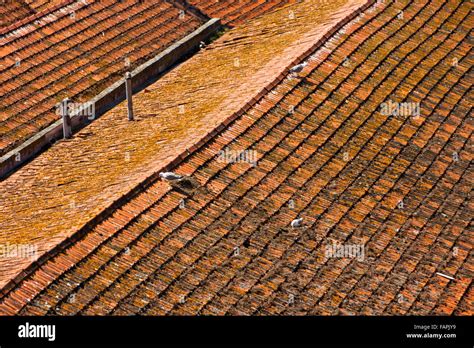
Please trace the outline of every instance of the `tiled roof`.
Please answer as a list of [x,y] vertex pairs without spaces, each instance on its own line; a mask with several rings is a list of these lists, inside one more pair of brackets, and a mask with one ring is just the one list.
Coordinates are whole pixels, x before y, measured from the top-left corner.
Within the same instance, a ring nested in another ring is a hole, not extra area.
[[233,0],[190,0],[186,2],[193,6],[194,6],[202,12],[210,17],[217,18],[221,18],[223,23],[232,26],[241,24],[244,22],[285,4],[293,3],[297,0],[241,0],[237,1]]
[[2,2],[0,9],[0,29],[18,21],[35,13],[23,0],[7,0]]
[[1,49],[0,68],[1,72],[0,123],[0,156],[4,153],[58,119],[55,107],[58,102],[67,96],[75,102],[84,102],[122,77],[124,72],[141,64],[196,29],[204,20],[189,12],[182,12],[182,8],[167,1],[107,1],[69,1],[61,4],[54,10],[46,10],[45,14],[26,24],[8,30],[0,36]]
[[46,10],[54,7],[61,4],[62,3],[67,2],[64,0],[25,0],[24,2],[29,5],[29,7],[33,9],[36,12],[38,12]]
[[[191,176],[198,185],[195,190],[172,189],[157,179],[142,186],[103,221],[92,226],[15,285],[0,302],[0,313],[7,314],[303,314],[474,314],[472,279],[474,268],[471,222],[472,210],[471,139],[473,127],[469,97],[471,89],[470,2],[453,1],[396,1],[372,8],[342,29],[311,55],[299,77],[284,76],[246,111],[234,115],[218,132],[173,168],[176,172]],[[327,257],[328,245],[365,246],[363,258]],[[419,103],[420,115],[385,114],[380,106],[390,102]],[[238,153],[243,150],[256,151],[256,166],[246,161],[224,161],[218,153]],[[290,228],[290,221],[303,216],[303,227]]]
[[[366,0],[338,0],[314,10],[314,6],[321,0],[312,0],[292,5],[295,17],[289,19],[287,9],[283,8],[251,21],[244,26],[230,30],[206,48],[178,66],[141,92],[134,95],[134,107],[136,122],[127,122],[126,102],[118,105],[69,139],[60,141],[0,183],[0,245],[11,244],[32,245],[38,248],[37,255],[41,255],[75,233],[121,197],[194,144],[249,102],[290,65],[312,47],[337,23],[364,4]],[[0,257],[0,288],[35,259],[12,257]]]

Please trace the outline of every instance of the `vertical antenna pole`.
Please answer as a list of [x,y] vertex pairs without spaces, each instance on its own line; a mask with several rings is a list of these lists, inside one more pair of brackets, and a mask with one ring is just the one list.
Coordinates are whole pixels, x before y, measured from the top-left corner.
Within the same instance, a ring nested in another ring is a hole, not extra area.
[[126,93],[128,112],[128,120],[133,122],[134,118],[133,112],[132,93],[132,88],[131,79],[132,77],[130,72],[126,72],[125,77]]
[[70,119],[68,104],[69,106],[69,98],[65,98],[61,103],[61,114],[63,122],[63,138],[66,139],[71,138],[72,134],[71,123],[71,117]]

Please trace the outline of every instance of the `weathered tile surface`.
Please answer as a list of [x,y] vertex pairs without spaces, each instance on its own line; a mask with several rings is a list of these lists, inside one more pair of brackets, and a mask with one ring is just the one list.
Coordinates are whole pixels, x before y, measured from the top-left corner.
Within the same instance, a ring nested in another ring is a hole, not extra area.
[[223,23],[230,26],[241,25],[250,19],[257,17],[262,14],[270,11],[284,5],[296,2],[296,0],[227,0],[188,0],[187,2],[198,9],[203,13],[213,18],[221,18]]
[[[287,66],[317,42],[330,27],[360,6],[363,1],[333,2],[314,11],[316,0],[294,5],[295,18],[288,18],[288,9],[283,9],[249,22],[245,27],[233,29],[207,48],[176,68],[144,91],[133,97],[137,122],[127,122],[125,104],[119,105],[68,140],[59,142],[9,177],[0,183],[0,244],[27,244],[37,246],[41,255],[74,233],[127,192],[192,146],[253,98],[285,70]],[[32,261],[30,259],[0,258],[0,284],[4,284]]]
[[[55,255],[6,294],[0,302],[0,314],[112,314],[116,315],[213,314],[275,315],[386,314],[446,314],[473,315],[472,200],[472,122],[470,101],[472,56],[469,38],[472,5],[468,2],[450,1],[395,1],[372,7],[329,39],[324,47],[316,50],[305,60],[308,64],[297,77],[287,74],[252,106],[172,170],[192,177],[200,185],[192,194],[173,189],[157,179],[115,209],[105,221],[89,227],[85,236]],[[386,114],[381,106],[389,102],[419,103],[420,113]],[[364,246],[364,254],[358,257],[329,257],[330,245]],[[259,162],[254,166],[246,161],[221,160],[220,152],[232,154],[245,150]],[[303,227],[290,228],[290,222],[297,217],[303,217]],[[202,63],[203,53],[193,62]]]
[[0,29],[18,21],[35,13],[35,12],[25,1],[21,0],[7,0],[1,2],[0,9]]

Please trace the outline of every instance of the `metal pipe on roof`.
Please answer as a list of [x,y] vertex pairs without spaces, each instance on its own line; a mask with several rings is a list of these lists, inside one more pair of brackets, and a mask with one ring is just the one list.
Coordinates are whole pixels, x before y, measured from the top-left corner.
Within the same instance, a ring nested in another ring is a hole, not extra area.
[[63,138],[66,139],[71,138],[72,135],[71,120],[69,113],[69,98],[66,98],[62,100],[61,104],[61,108],[60,110],[62,118],[63,124]]
[[128,115],[128,120],[133,122],[134,118],[133,111],[132,94],[133,96],[131,80],[132,76],[130,72],[126,72],[125,75],[126,96],[127,101]]

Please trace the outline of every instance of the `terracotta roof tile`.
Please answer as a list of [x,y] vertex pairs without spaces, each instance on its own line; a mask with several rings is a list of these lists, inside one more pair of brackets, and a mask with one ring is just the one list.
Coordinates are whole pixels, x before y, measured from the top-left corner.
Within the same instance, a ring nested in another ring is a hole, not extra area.
[[0,29],[18,21],[33,14],[34,10],[26,3],[22,0],[7,0],[2,2],[2,6],[0,8]]
[[38,12],[50,9],[51,8],[61,4],[65,2],[64,0],[25,0],[24,2],[30,6],[34,11]]
[[210,17],[221,18],[224,24],[227,24],[233,26],[242,24],[246,21],[283,5],[296,2],[296,0],[237,0],[239,1],[231,0],[189,0],[188,3]]
[[[79,238],[49,258],[33,272],[26,275],[0,299],[0,314],[113,314],[117,315],[212,314],[328,315],[340,313],[377,315],[430,314],[473,314],[472,289],[473,270],[471,221],[472,153],[470,149],[473,127],[470,104],[472,55],[469,40],[471,3],[454,1],[398,1],[371,6],[340,30],[322,46],[309,50],[305,68],[296,78],[287,74],[243,113],[239,113],[223,128],[171,169],[190,176],[200,185],[191,193],[171,188],[156,178],[120,202],[101,222],[90,224]],[[420,114],[384,113],[382,107],[387,102],[419,102]],[[358,257],[329,257],[328,248],[334,245],[363,246],[364,253]],[[253,150],[258,162],[222,160],[220,149],[234,155],[243,150]],[[291,228],[290,222],[298,216],[304,217],[303,227]]]

